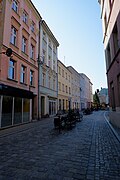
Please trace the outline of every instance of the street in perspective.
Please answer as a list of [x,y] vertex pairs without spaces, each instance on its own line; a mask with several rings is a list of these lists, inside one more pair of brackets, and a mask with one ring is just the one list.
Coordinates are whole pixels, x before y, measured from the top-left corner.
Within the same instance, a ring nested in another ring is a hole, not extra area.
[[70,1],[61,0],[56,2],[56,0],[48,1],[50,0],[0,0],[0,180],[120,180],[120,0],[103,0],[89,1],[89,6],[87,1]]
[[95,111],[88,115],[84,115],[82,121],[76,123],[76,125],[69,129],[61,129],[61,131],[54,127],[54,118],[47,118],[40,121],[33,122],[16,127],[5,129],[0,132],[0,179],[3,180],[69,180],[100,180],[120,180],[120,141],[115,135],[108,122],[108,111]]

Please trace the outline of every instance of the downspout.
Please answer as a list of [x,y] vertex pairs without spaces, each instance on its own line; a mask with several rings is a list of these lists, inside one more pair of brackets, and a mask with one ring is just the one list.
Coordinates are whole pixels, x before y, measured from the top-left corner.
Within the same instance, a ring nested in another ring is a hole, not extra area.
[[40,107],[41,109],[41,103],[40,90],[40,64],[41,50],[41,26],[43,21],[42,18],[39,22],[39,35],[38,48],[38,119],[39,121],[41,117],[41,113],[39,112],[41,112]]

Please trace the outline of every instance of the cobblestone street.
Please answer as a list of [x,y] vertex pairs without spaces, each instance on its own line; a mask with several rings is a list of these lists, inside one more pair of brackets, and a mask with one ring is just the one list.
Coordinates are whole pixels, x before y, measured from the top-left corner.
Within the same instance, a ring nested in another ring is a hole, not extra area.
[[77,123],[75,127],[71,130],[62,130],[60,134],[59,134],[58,130],[55,130],[53,124],[53,119],[47,119],[37,122],[32,123],[15,128],[11,129],[5,130],[0,131],[0,180],[66,180],[100,180],[98,179],[105,180],[120,180],[120,144],[114,135],[104,118],[104,111],[100,111],[98,112],[93,112],[93,114],[85,116],[84,117],[83,121]]

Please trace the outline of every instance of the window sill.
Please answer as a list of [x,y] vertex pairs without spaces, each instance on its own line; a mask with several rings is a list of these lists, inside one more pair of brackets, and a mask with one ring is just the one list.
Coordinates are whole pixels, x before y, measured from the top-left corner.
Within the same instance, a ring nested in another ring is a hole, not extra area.
[[12,79],[8,77],[7,79],[11,81],[13,81],[17,83],[18,83],[18,80]]
[[29,85],[29,90],[31,88],[35,88],[35,86],[33,85]]
[[21,82],[19,83],[25,86],[27,86],[27,84],[23,82]]

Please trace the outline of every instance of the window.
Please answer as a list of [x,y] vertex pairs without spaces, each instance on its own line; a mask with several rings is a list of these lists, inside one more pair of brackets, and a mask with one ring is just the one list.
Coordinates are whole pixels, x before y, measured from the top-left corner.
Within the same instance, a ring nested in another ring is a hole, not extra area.
[[62,107],[61,103],[61,99],[59,99],[59,110],[61,110],[61,105]]
[[17,0],[13,0],[12,7],[13,10],[18,13],[18,1]]
[[35,30],[35,24],[32,20],[31,27],[31,31],[34,32]]
[[43,30],[43,40],[46,41],[46,34]]
[[55,86],[56,88],[55,83],[55,79],[53,79],[53,90],[56,90]]
[[61,75],[61,69],[62,68],[58,67],[59,74]]
[[66,74],[66,81],[67,79],[67,72]]
[[105,32],[106,34],[107,24],[107,17],[105,12],[104,21]]
[[25,37],[23,35],[22,40],[22,52],[26,53],[26,43],[27,41]]
[[51,44],[51,40],[49,38],[49,47],[53,46]]
[[59,91],[61,91],[61,82],[59,82],[58,84],[59,88],[58,86]]
[[108,69],[111,63],[111,57],[110,44],[108,42],[108,45],[105,51],[106,58],[106,62],[107,68]]
[[62,90],[64,93],[64,84],[62,84]]
[[55,72],[55,60],[53,60],[53,69]]
[[69,94],[71,94],[71,90],[69,86]]
[[62,77],[64,77],[64,70],[62,68]]
[[68,87],[66,85],[66,93],[68,93]]
[[14,45],[16,46],[17,36],[17,31],[15,27],[13,25],[11,28],[11,35],[10,42]]
[[24,10],[23,15],[23,22],[27,24],[28,22],[28,15]]
[[15,61],[11,59],[10,58],[9,65],[9,72],[8,77],[11,79],[15,79]]
[[118,93],[119,105],[120,107],[120,73],[117,77],[117,81]]
[[30,50],[30,58],[33,59],[34,59],[34,47],[31,43]]
[[118,39],[118,32],[117,23],[116,23],[113,30],[113,39],[114,47],[114,51],[115,55],[114,53],[115,56],[119,48]]
[[34,73],[31,69],[30,71],[30,85],[33,85],[33,75]]
[[21,83],[25,83],[25,71],[26,67],[22,65],[21,68],[21,74],[20,81]]
[[51,88],[51,77],[49,75],[48,82],[48,87]]
[[69,76],[69,83],[70,81],[70,74]]
[[45,86],[45,79],[46,77],[44,72],[42,75],[42,85]]
[[54,44],[53,47],[53,52],[56,53],[56,49]]
[[43,48],[43,61],[45,64],[46,60],[46,52]]
[[111,95],[111,102],[112,110],[115,111],[116,110],[115,99],[115,95],[113,81],[110,85]]
[[49,56],[48,59],[48,66],[51,67],[51,56]]

